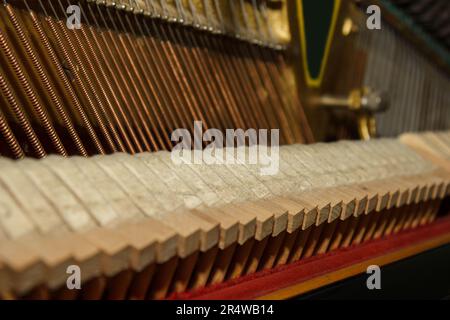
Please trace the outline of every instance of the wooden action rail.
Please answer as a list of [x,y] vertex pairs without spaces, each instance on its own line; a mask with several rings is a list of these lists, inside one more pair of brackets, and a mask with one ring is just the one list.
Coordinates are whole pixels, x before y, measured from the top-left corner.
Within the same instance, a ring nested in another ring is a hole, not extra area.
[[[450,243],[450,217],[447,213],[447,216],[439,217],[435,222],[415,228],[407,229],[357,244],[332,250],[328,252],[299,260],[293,263],[277,266],[271,269],[262,270],[256,273],[247,275],[218,284],[182,293],[170,294],[169,299],[210,300],[219,300],[284,299],[295,298],[301,295],[348,278],[366,273],[369,266],[376,265],[382,267],[444,245]],[[432,272],[440,266],[431,264],[427,268]]]
[[[325,144],[283,146],[269,150],[274,160],[279,150],[279,171],[263,177],[261,170],[266,164],[248,164],[237,157],[239,150],[246,156],[256,147],[233,149],[236,164],[174,164],[169,152],[145,153],[136,155],[118,154],[87,158],[50,156],[40,160],[31,159],[17,160],[1,159],[0,181],[2,210],[0,216],[0,291],[4,297],[112,299],[133,298],[163,298],[170,294],[199,288],[331,251],[430,224],[442,211],[441,201],[449,195],[450,174],[441,164],[448,160],[450,142],[447,133],[426,133],[414,138],[425,143],[432,137],[433,144],[429,143],[428,160],[397,139],[383,139],[364,142],[341,142]],[[66,289],[67,267],[71,265],[78,265],[82,271],[82,291]],[[432,154],[437,144],[439,152]]]

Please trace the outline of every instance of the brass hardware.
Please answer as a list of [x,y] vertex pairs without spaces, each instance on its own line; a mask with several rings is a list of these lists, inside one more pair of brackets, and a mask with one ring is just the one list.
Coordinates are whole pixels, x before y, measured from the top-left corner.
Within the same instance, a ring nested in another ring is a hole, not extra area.
[[364,88],[352,90],[348,96],[344,96],[324,95],[316,99],[313,104],[318,107],[323,108],[339,109],[343,108],[353,112],[357,115],[358,128],[359,134],[362,139],[367,140],[375,136],[376,136],[376,122],[374,114],[386,111],[388,107],[388,101],[387,97],[384,93],[376,91],[365,86]]

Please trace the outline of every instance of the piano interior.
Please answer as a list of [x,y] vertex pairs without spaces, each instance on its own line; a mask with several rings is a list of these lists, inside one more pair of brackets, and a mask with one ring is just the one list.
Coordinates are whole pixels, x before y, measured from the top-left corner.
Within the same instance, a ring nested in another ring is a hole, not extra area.
[[[450,4],[444,0],[329,0],[319,1],[297,0],[139,0],[133,1],[9,0],[0,4],[0,299],[64,300],[231,299],[291,299],[303,296],[365,273],[369,266],[387,266],[450,244]],[[435,283],[429,283],[428,291],[443,299]],[[450,295],[449,284],[443,290]]]

